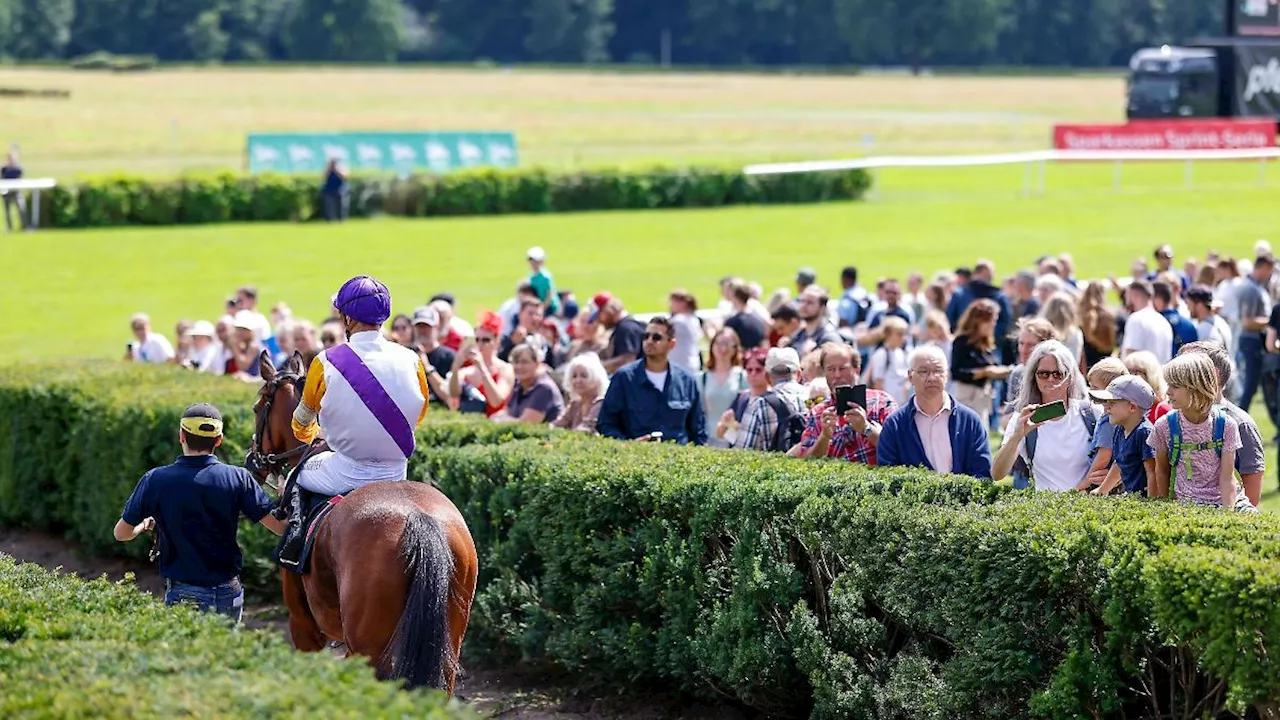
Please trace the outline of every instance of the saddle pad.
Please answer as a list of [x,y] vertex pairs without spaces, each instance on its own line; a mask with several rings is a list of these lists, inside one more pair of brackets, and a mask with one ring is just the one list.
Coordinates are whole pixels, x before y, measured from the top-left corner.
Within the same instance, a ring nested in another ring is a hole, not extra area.
[[346,496],[338,495],[330,498],[325,502],[311,509],[304,523],[305,527],[304,545],[299,558],[298,567],[303,575],[309,571],[309,558],[315,538],[316,531],[327,514]]

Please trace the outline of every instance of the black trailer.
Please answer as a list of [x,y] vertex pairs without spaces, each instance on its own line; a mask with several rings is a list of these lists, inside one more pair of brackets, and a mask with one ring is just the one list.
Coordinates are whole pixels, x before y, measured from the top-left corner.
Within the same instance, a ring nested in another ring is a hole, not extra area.
[[1280,38],[1235,38],[1197,39],[1181,47],[1144,48],[1135,53],[1130,62],[1127,117],[1131,119],[1194,117],[1268,117],[1280,120]]
[[1226,0],[1227,37],[1195,39],[1179,47],[1144,48],[1133,54],[1130,63],[1127,116],[1132,119],[1195,117],[1227,117],[1280,118],[1280,3],[1276,0]]

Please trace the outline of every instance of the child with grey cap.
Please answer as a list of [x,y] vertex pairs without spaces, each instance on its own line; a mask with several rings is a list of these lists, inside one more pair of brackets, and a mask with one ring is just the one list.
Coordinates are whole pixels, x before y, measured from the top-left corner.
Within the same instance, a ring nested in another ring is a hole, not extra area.
[[1124,493],[1146,495],[1148,487],[1153,483],[1156,466],[1155,450],[1147,442],[1154,425],[1145,417],[1155,401],[1155,393],[1147,382],[1137,375],[1123,375],[1113,379],[1103,391],[1090,391],[1090,396],[1104,405],[1112,425],[1111,450],[1113,464],[1102,484],[1090,492],[1096,495],[1109,495],[1116,486],[1122,484]]

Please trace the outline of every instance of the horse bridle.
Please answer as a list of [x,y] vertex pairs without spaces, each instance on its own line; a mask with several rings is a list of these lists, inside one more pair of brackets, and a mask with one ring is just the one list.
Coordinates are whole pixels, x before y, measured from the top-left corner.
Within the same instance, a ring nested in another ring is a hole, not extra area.
[[250,451],[246,457],[244,467],[256,476],[260,470],[265,470],[268,478],[272,475],[284,476],[288,467],[288,460],[306,453],[310,445],[302,445],[281,453],[265,453],[263,449],[267,435],[270,431],[269,420],[276,393],[281,383],[287,381],[292,383],[300,392],[306,376],[290,372],[284,372],[267,381],[262,391],[266,400],[258,411],[255,421],[255,431]]

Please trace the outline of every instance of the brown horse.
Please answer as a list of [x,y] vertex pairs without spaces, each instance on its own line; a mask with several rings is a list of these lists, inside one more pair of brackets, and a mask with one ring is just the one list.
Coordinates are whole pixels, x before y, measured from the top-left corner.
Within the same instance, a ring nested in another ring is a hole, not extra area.
[[[369,483],[345,496],[318,526],[306,576],[280,569],[284,601],[289,613],[289,632],[296,649],[316,652],[326,647],[326,639],[346,643],[347,654],[367,657],[381,678],[403,678],[408,687],[431,686],[453,693],[460,651],[477,582],[477,553],[466,523],[454,504],[431,484],[410,481]],[[254,407],[257,422],[252,453],[257,453],[260,481],[287,476],[289,459],[296,461],[306,447],[293,434],[290,421],[301,397],[306,372],[298,352],[278,374],[264,350],[259,367],[264,383]]]

